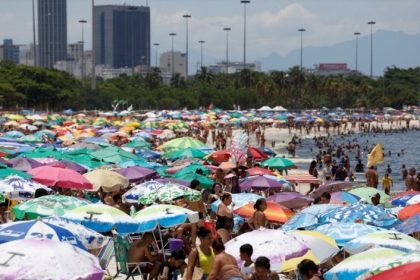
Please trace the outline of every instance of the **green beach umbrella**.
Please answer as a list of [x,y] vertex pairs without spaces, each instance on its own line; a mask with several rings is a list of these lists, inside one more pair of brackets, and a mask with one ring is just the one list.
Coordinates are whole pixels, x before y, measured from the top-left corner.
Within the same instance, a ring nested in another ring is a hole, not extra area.
[[193,163],[177,171],[173,176],[173,177],[182,176],[191,173],[196,173],[197,169],[199,169],[204,173],[202,174],[206,175],[210,174],[211,171],[205,166],[201,164]]
[[184,197],[188,201],[195,201],[199,200],[201,196],[201,192],[194,190],[184,186],[172,183],[170,183],[160,188],[156,191],[145,195],[140,198],[139,201],[141,204],[148,205],[153,203],[157,201],[164,202],[170,202],[177,198]]
[[6,165],[0,164],[0,178],[2,179],[7,177],[11,175],[17,175],[23,178],[28,179],[32,177],[33,176],[25,172],[11,168],[7,167]]
[[40,143],[42,142],[42,138],[39,136],[33,134],[31,135],[26,135],[18,139],[21,141],[28,143]]
[[28,219],[34,219],[38,217],[44,217],[53,215],[60,216],[71,210],[81,206],[89,204],[87,201],[79,199],[74,197],[59,195],[48,195],[33,199],[17,205],[12,210],[15,217],[20,220],[24,218],[26,213]]
[[180,137],[182,138],[177,138],[169,141],[160,146],[159,148],[165,151],[174,151],[189,148],[198,148],[205,147],[204,143],[194,138],[190,137]]
[[262,162],[261,165],[265,167],[267,166],[271,168],[278,169],[278,170],[289,169],[295,167],[294,163],[290,160],[286,158],[278,157],[272,157],[274,158],[270,158]]
[[116,147],[110,146],[91,153],[90,154],[92,157],[105,162],[112,163],[119,163],[130,160],[137,160],[140,158],[135,155],[124,150],[118,147]]
[[62,152],[52,148],[46,148],[40,147],[25,153],[20,154],[19,157],[38,158],[48,158],[48,157],[57,159],[61,159],[63,155],[63,153]]
[[4,203],[6,199],[6,198],[5,194],[1,193],[0,194],[0,203]]
[[185,148],[187,149],[183,149],[171,152],[166,153],[165,156],[166,157],[170,159],[187,158],[197,158],[201,159],[205,157],[206,155],[207,154],[198,149],[192,148]]
[[214,181],[207,177],[196,173],[189,173],[179,176],[174,176],[174,178],[190,182],[195,179],[199,181],[200,183],[200,187],[204,189],[211,188],[214,183]]
[[362,187],[360,188],[356,188],[349,191],[349,193],[359,196],[367,202],[371,204],[372,204],[371,198],[376,194],[379,193],[381,197],[380,198],[380,203],[386,203],[389,199],[391,197],[384,192],[375,188],[369,187]]
[[130,142],[124,145],[124,147],[138,149],[146,148],[150,148],[151,146],[151,144],[143,139],[137,139],[135,140]]

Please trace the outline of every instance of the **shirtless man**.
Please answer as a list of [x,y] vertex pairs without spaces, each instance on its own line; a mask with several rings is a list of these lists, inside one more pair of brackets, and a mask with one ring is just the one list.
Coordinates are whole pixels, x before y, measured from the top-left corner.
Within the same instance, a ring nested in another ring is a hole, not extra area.
[[374,166],[372,166],[366,171],[365,175],[367,182],[367,186],[375,188],[377,188],[378,182],[378,174],[375,169]]
[[221,239],[217,239],[212,242],[212,247],[216,255],[213,262],[213,266],[211,271],[207,279],[210,280],[222,280],[237,279],[235,280],[243,279],[242,274],[238,266],[235,258],[231,255],[226,253],[224,245]]
[[414,167],[410,168],[408,172],[408,176],[406,177],[405,182],[406,189],[407,191],[416,189],[416,171]]
[[161,257],[160,255],[152,255],[150,250],[150,246],[152,245],[155,240],[151,233],[145,233],[141,240],[135,240],[132,244],[129,250],[128,255],[128,263],[149,262],[153,264],[147,267],[147,272],[149,272],[149,280],[155,279],[157,275],[161,262],[160,263]]

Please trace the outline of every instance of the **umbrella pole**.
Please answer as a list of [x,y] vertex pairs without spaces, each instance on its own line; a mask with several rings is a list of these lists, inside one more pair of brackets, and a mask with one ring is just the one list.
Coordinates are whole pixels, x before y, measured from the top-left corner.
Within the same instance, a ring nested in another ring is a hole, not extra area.
[[160,225],[158,223],[158,227],[160,240],[162,250],[162,254],[164,259],[165,262],[166,260],[165,249],[164,247],[163,238]]

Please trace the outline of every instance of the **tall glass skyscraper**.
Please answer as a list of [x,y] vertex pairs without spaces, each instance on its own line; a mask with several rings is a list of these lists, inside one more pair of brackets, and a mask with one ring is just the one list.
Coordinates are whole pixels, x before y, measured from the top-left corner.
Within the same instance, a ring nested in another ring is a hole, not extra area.
[[103,5],[94,7],[94,16],[95,26],[94,34],[96,58],[95,60],[97,65],[101,64],[110,66],[114,68],[133,67],[139,65],[150,66],[150,11],[149,7],[138,6]]
[[53,68],[56,61],[66,60],[67,56],[67,11],[66,0],[38,0],[38,42],[39,66],[50,68]]

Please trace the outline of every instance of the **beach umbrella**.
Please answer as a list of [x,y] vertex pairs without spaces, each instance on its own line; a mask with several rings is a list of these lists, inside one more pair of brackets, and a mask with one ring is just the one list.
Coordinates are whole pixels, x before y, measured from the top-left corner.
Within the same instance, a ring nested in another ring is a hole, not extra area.
[[147,149],[139,149],[141,150],[137,150],[137,155],[143,158],[151,160],[153,159],[157,159],[161,158],[162,155],[159,152]]
[[11,167],[17,170],[24,171],[28,171],[31,169],[42,166],[43,165],[39,162],[33,159],[24,157],[19,157],[17,158],[13,158],[8,161]]
[[[250,202],[254,202],[263,197],[259,195],[251,193],[235,193],[237,194],[232,194],[232,200],[235,205],[234,205],[233,209],[235,210],[249,203]],[[218,200],[217,200],[211,204],[211,209],[215,214],[217,211],[218,207],[221,202],[219,198]]]
[[65,219],[81,224],[93,230],[100,232],[106,232],[110,231],[115,228],[119,234],[131,233],[138,232],[138,223],[131,217],[122,211],[114,207],[110,206],[100,203],[90,204],[82,206],[66,212],[62,217]]
[[137,166],[132,166],[134,167],[130,167],[119,169],[117,169],[114,171],[125,177],[129,180],[130,183],[133,183],[138,182],[156,177],[157,173],[157,172],[151,169],[149,169]]
[[420,191],[409,190],[409,191],[402,192],[394,194],[390,199],[391,202],[394,198],[395,199],[405,196],[413,194],[415,195],[420,194]]
[[420,195],[416,195],[414,196],[408,200],[406,204],[408,205],[412,205],[420,203]]
[[410,205],[402,209],[398,214],[398,218],[402,219],[400,220],[405,220],[411,217],[420,213],[420,203],[416,203],[418,204]]
[[338,264],[325,273],[324,276],[327,280],[344,279],[356,279],[371,269],[386,262],[395,257],[404,254],[400,251],[391,249],[383,248],[374,248],[366,251],[349,257]]
[[359,237],[365,236],[368,234],[384,230],[381,228],[364,224],[358,223],[352,223],[338,222],[336,223],[329,223],[320,225],[313,229],[314,231],[319,232],[328,236],[334,239],[339,246],[344,246],[348,242]]
[[407,219],[403,222],[401,224],[397,225],[395,229],[399,231],[400,232],[407,234],[412,234],[416,232],[420,232],[420,214],[417,214]]
[[82,174],[87,172],[87,169],[83,166],[73,161],[65,160],[61,160],[48,164],[48,166],[58,167],[70,169]]
[[18,139],[19,141],[29,143],[40,143],[42,142],[42,138],[38,136],[32,135],[26,135]]
[[372,204],[361,204],[358,203],[334,209],[320,215],[319,219],[320,223],[331,222],[331,223],[338,222],[357,222],[362,221],[367,224],[386,228],[390,228],[398,224],[399,222],[396,218],[383,208],[371,205]]
[[186,149],[182,149],[166,153],[165,156],[166,157],[173,160],[175,159],[182,158],[197,158],[201,159],[205,157],[206,155],[207,154],[198,149],[194,148],[184,148]]
[[139,232],[147,232],[155,230],[158,227],[170,228],[187,222],[193,223],[197,223],[199,219],[198,213],[185,208],[173,205],[159,204],[157,205],[152,205],[136,213],[133,217],[139,225]]
[[12,210],[15,217],[20,220],[24,219],[26,214],[28,219],[34,219],[38,217],[44,217],[53,215],[60,216],[69,211],[82,205],[86,205],[90,202],[73,197],[60,195],[48,195],[33,199],[32,199],[20,204],[14,206]]
[[15,175],[12,175],[0,181],[0,192],[6,195],[9,199],[16,200],[26,200],[31,199],[34,195],[36,190],[41,188],[51,192],[51,189],[48,188],[41,184],[39,184],[28,179],[23,178]]
[[11,168],[8,168],[6,165],[0,164],[0,178],[5,178],[9,176],[17,176],[28,179],[32,177],[31,174]]
[[6,201],[6,197],[5,194],[1,193],[0,194],[0,203],[4,203]]
[[64,227],[59,226],[55,225],[39,220],[34,220],[30,221],[21,221],[8,223],[0,225],[0,243],[4,243],[16,240],[25,239],[46,239],[55,240],[68,243],[81,249],[86,250],[87,249],[79,238],[79,237],[74,234],[70,231]]
[[416,261],[418,262],[414,262],[398,266],[385,271],[370,277],[366,279],[370,280],[380,280],[397,279],[412,280],[416,280],[420,279],[420,261]]
[[266,160],[261,163],[261,166],[266,166],[275,169],[279,170],[290,169],[295,167],[295,164],[290,160],[286,158],[280,157],[273,157]]
[[[278,223],[284,223],[288,220],[294,215],[293,211],[292,211],[286,207],[274,202],[267,202],[267,208],[264,212],[264,213],[266,217],[269,222]],[[234,209],[234,213],[240,216],[248,219],[248,218],[252,217],[255,211],[254,206],[255,202],[250,202],[246,204],[235,210]]]
[[262,146],[258,148],[266,154],[272,157],[275,157],[276,155],[276,154],[272,149]]
[[338,204],[345,205],[352,204],[356,203],[360,201],[360,197],[357,196],[353,194],[346,192],[333,192],[335,193],[331,193],[331,196],[330,203],[334,204]]
[[357,238],[352,240],[345,244],[344,249],[351,254],[356,254],[364,251],[370,248],[375,247],[381,247],[393,249],[402,251],[406,253],[413,251],[420,250],[420,241],[417,240],[405,234],[395,231],[386,230],[384,231],[373,232],[363,236]]
[[124,202],[131,203],[138,203],[139,199],[140,198],[147,194],[152,193],[156,191],[160,188],[164,186],[164,184],[158,182],[153,180],[149,181],[147,181],[140,184],[136,185],[130,189],[130,190],[123,194],[122,198]]
[[121,148],[112,146],[113,147],[107,147],[90,153],[90,156],[97,159],[98,160],[110,163],[118,164],[118,163],[130,160],[135,160],[139,159],[137,156],[122,149]]
[[237,167],[237,164],[231,161],[225,161],[227,162],[223,162],[217,167],[225,171],[227,171],[233,169]]
[[199,168],[203,173],[205,175],[210,174],[210,169],[206,166],[200,163],[192,162],[193,163],[189,162],[177,166],[171,167],[165,171],[169,174],[174,174],[174,176],[181,176],[190,173],[195,173]]
[[19,157],[36,158],[47,158],[62,159],[60,158],[64,155],[63,154],[62,152],[50,147],[40,147],[31,151],[20,154]]
[[253,147],[248,147],[247,150],[247,156],[252,158],[256,160],[263,160],[269,158],[269,156],[261,150],[257,148]]
[[9,131],[5,133],[5,136],[6,138],[10,138],[17,139],[22,137],[26,135],[25,134],[19,131],[13,130],[14,131]]
[[103,235],[84,226],[64,219],[60,217],[55,216],[46,217],[41,219],[42,222],[60,227],[66,229],[76,236],[83,244],[87,249],[92,250],[102,248],[107,242],[109,238],[104,236]]
[[[379,265],[371,269],[360,277],[360,280],[373,279],[379,280],[392,279],[416,280],[420,278],[420,252],[410,252],[410,253],[399,256],[392,258],[384,264]],[[411,266],[416,266],[417,268],[412,267]],[[410,268],[406,267],[410,266]]]
[[110,170],[101,169],[97,169],[83,175],[93,186],[92,191],[96,191],[102,188],[106,192],[110,192],[117,191],[127,188],[129,184],[129,180],[125,177],[118,173]]
[[297,174],[292,174],[284,176],[284,179],[288,181],[288,182],[295,183],[320,184],[320,180],[317,178],[309,174],[301,173]]
[[138,138],[126,144],[122,147],[138,149],[146,148],[150,148],[151,146],[151,144],[143,139],[142,138]]
[[313,192],[311,194],[312,197],[317,198],[319,197],[325,192],[331,193],[336,192],[340,192],[347,189],[348,189],[355,185],[351,182],[345,181],[331,181],[320,186]]
[[267,169],[259,167],[253,167],[255,168],[250,168],[245,171],[251,176],[264,175],[274,175],[274,173]]
[[381,197],[380,198],[380,203],[386,203],[390,197],[389,195],[388,195],[384,192],[375,188],[369,187],[360,187],[362,188],[358,188],[350,190],[349,193],[353,194],[363,199],[364,200],[368,203],[372,204],[371,198],[376,194],[379,193]]
[[228,161],[231,158],[232,154],[227,150],[218,150],[208,155],[207,158],[209,159],[214,163],[220,163]]
[[190,137],[180,137],[182,138],[177,138],[169,141],[165,143],[158,148],[160,150],[168,151],[172,151],[184,149],[189,148],[200,148],[205,147],[204,143],[194,138]]
[[37,167],[27,172],[32,175],[32,179],[37,182],[47,186],[53,186],[65,188],[82,189],[92,189],[93,187],[91,183],[87,180],[80,174],[73,170],[59,167],[45,166]]
[[420,195],[417,193],[412,193],[403,196],[397,197],[391,197],[389,200],[392,206],[397,207],[403,207],[407,206],[407,202],[414,197],[418,195],[420,199]]
[[310,248],[313,253],[321,263],[326,261],[339,252],[339,249],[334,239],[331,238],[321,233],[313,231],[293,231],[288,234],[295,236],[294,237]]
[[99,280],[103,279],[104,273],[100,266],[98,259],[90,253],[65,243],[53,240],[44,239],[40,240],[32,239],[24,239],[8,242],[0,245],[0,259],[4,265],[0,271],[0,278],[13,280],[16,279],[53,279],[62,280],[66,279],[95,280]]
[[314,199],[308,197],[297,192],[280,192],[275,194],[268,197],[267,200],[268,201],[279,203],[287,207],[292,209],[296,208],[300,208],[306,206],[314,201]]
[[315,204],[303,209],[302,209],[301,213],[305,213],[312,214],[318,216],[329,211],[333,209],[340,209],[341,207],[342,206],[331,204]]
[[151,204],[156,201],[165,202],[171,202],[178,198],[184,197],[188,201],[198,201],[201,197],[201,192],[189,188],[184,186],[171,183],[173,184],[167,184],[161,187],[155,191],[144,195],[138,200],[142,204],[147,205]]
[[187,187],[190,186],[190,182],[185,180],[181,180],[173,178],[156,178],[155,181],[162,184],[173,183],[180,185],[187,186]]
[[133,166],[137,166],[145,168],[152,169],[158,166],[160,166],[160,164],[148,162],[145,160],[140,158],[136,160],[131,160],[119,163],[118,166],[122,168],[132,167]]
[[265,190],[266,189],[280,189],[283,184],[283,183],[277,181],[266,177],[261,175],[257,176],[255,176],[246,178],[240,183],[240,187],[242,191],[248,190],[252,188],[253,189]]
[[264,256],[270,259],[271,267],[271,271],[281,272],[283,269],[282,262],[305,255],[309,250],[308,246],[299,241],[293,236],[286,233],[280,230],[276,230],[261,228],[256,230],[242,234],[232,239],[225,244],[226,252],[234,256],[238,263],[240,263],[240,247],[245,244],[250,244],[253,248],[252,260],[255,261],[260,256]]
[[194,173],[189,173],[179,176],[177,175],[173,177],[180,180],[191,182],[193,180],[198,180],[200,183],[200,187],[203,189],[207,189],[212,187],[214,183],[215,182],[211,179],[205,176]]

